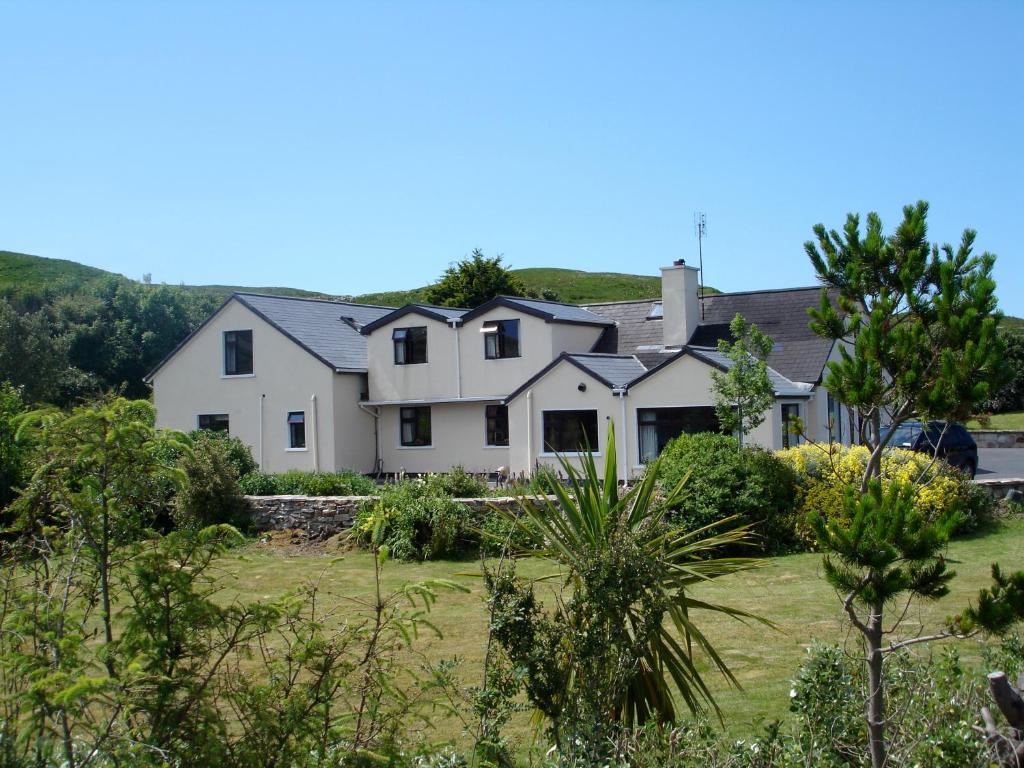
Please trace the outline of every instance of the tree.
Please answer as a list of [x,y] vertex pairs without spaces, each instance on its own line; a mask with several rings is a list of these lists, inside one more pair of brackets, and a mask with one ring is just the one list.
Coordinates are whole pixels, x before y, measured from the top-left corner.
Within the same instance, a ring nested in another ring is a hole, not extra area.
[[[531,585],[514,579],[508,571],[486,574],[493,608],[492,635],[523,675],[530,702],[547,717],[555,744],[587,758],[598,758],[619,726],[651,721],[670,722],[676,719],[676,694],[692,712],[717,707],[691,653],[695,645],[730,683],[737,683],[724,661],[697,625],[697,611],[760,620],[739,610],[697,599],[691,591],[699,583],[759,566],[763,561],[714,555],[722,546],[746,541],[749,532],[746,526],[715,532],[716,525],[689,532],[667,525],[666,515],[685,488],[685,479],[661,499],[656,493],[657,461],[633,488],[619,492],[614,428],[610,426],[605,452],[604,476],[598,473],[592,452],[583,453],[581,470],[562,458],[562,469],[569,479],[568,489],[557,481],[551,483],[555,497],[519,498],[519,513],[493,508],[523,535],[525,555],[544,558],[560,565],[564,580],[553,608],[544,610]],[[719,526],[736,522],[727,518]]]
[[25,477],[25,463],[24,448],[15,438],[17,419],[24,410],[24,405],[21,390],[4,381],[0,381],[0,512],[4,509],[14,498]]
[[520,280],[508,269],[502,265],[502,255],[487,258],[480,249],[474,249],[469,257],[449,266],[436,284],[428,288],[426,297],[428,302],[435,305],[455,307],[474,308],[500,295],[513,296],[525,296],[527,292]]
[[[78,407],[67,413],[51,408],[28,413],[23,418],[18,432],[33,441],[35,466],[27,489],[14,505],[19,530],[29,539],[45,528],[54,528],[64,536],[61,546],[80,552],[94,572],[105,645],[114,644],[112,575],[117,548],[144,536],[164,499],[164,482],[180,482],[181,473],[161,460],[166,442],[184,451],[184,446],[169,435],[156,431],[154,406],[147,402],[113,398],[96,404]],[[117,674],[108,655],[107,668],[112,679]]]
[[1003,358],[1007,371],[1007,378],[1003,385],[995,390],[989,400],[985,402],[983,407],[986,412],[999,413],[1024,410],[1024,333],[1000,328],[999,336],[1004,348]]
[[741,446],[744,436],[763,422],[766,412],[774,405],[774,388],[768,375],[766,359],[773,346],[773,340],[759,330],[755,324],[747,322],[741,314],[737,314],[730,323],[731,342],[724,339],[718,341],[718,350],[730,360],[731,364],[725,372],[711,371],[717,418],[724,429],[737,435]]
[[[870,480],[880,475],[880,458],[898,425],[913,419],[964,421],[973,414],[1005,378],[1001,344],[995,330],[1000,319],[992,274],[996,256],[988,253],[973,256],[974,230],[964,230],[959,247],[931,245],[927,239],[927,202],[905,206],[903,220],[891,236],[884,235],[878,214],[868,213],[866,233],[861,234],[859,216],[849,213],[842,235],[819,224],[813,228],[818,242],[808,241],[804,247],[824,288],[819,308],[810,310],[812,329],[821,336],[838,343],[840,360],[829,363],[824,386],[858,415],[861,428],[860,438],[872,451],[860,486],[863,494]],[[837,295],[834,304],[827,288]]]
[[[903,208],[903,220],[891,236],[884,235],[878,214],[868,213],[866,233],[861,234],[859,217],[849,213],[842,235],[819,224],[813,229],[818,242],[807,242],[804,247],[824,288],[819,307],[810,311],[812,330],[838,344],[840,359],[829,363],[824,385],[859,416],[861,439],[872,450],[858,488],[848,488],[845,503],[849,524],[810,516],[820,547],[836,557],[825,556],[825,575],[839,592],[850,620],[863,638],[870,685],[866,711],[872,766],[882,768],[887,758],[883,653],[911,642],[895,642],[883,651],[883,636],[898,631],[902,616],[883,631],[884,608],[895,598],[934,598],[943,595],[952,573],[947,571],[940,553],[957,520],[951,516],[929,524],[913,509],[909,489],[899,486],[881,487],[881,457],[897,427],[910,419],[965,421],[988,397],[1003,376],[1001,344],[995,333],[999,318],[992,271],[996,257],[987,253],[972,255],[975,231],[965,229],[959,247],[931,245],[927,239],[927,202]],[[915,642],[957,634],[953,631],[911,641]]]

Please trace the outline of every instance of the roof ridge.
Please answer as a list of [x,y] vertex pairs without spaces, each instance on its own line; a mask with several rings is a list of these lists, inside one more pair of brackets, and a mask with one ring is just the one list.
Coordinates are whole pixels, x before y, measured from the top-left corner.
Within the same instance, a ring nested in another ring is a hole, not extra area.
[[802,286],[786,288],[762,289],[749,290],[745,291],[721,292],[714,294],[705,294],[704,299],[715,298],[721,296],[729,296],[759,294],[804,291],[813,290],[820,290],[828,287],[821,285],[813,285],[811,286]]
[[385,305],[364,304],[359,302],[327,299],[263,293],[244,291],[234,291],[230,296],[245,296],[307,302],[312,303],[324,303],[333,305],[337,305],[372,308],[393,310],[398,308]]
[[583,308],[587,308],[599,306],[606,306],[643,303],[655,302],[659,302],[662,300],[661,296],[646,298],[625,300],[606,302],[597,302],[578,305]]
[[562,353],[574,357],[589,357],[612,358],[622,358],[626,359],[635,358],[635,355],[622,353],[609,353],[587,352],[566,352]]

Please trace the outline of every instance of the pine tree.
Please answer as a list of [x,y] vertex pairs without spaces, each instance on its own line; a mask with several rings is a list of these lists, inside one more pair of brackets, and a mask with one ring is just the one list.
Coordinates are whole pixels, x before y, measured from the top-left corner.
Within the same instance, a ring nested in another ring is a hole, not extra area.
[[773,346],[773,340],[759,330],[755,324],[747,322],[741,314],[737,314],[729,325],[732,342],[723,339],[719,340],[718,351],[732,362],[726,372],[712,371],[712,386],[715,399],[716,416],[724,430],[737,434],[741,445],[745,435],[765,421],[765,413],[774,405],[774,389],[769,377],[766,359]]

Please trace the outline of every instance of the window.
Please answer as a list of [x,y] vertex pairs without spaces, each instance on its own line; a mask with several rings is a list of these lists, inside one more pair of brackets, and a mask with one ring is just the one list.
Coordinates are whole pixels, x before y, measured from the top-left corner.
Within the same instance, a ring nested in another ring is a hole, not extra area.
[[203,430],[229,432],[229,414],[202,414],[198,416],[198,429]]
[[486,446],[509,446],[508,410],[506,406],[495,404],[486,406],[485,412],[486,416]]
[[576,452],[589,447],[596,451],[599,447],[596,410],[571,410],[567,411],[543,411],[544,450],[550,452]]
[[413,327],[411,328],[398,328],[394,330],[392,335],[394,346],[394,361],[396,365],[427,363],[427,327]]
[[225,376],[248,375],[253,374],[253,343],[251,330],[241,330],[224,332],[224,372]]
[[499,320],[485,322],[480,330],[484,334],[485,354],[485,359],[498,359],[520,357],[519,332],[519,320]]
[[654,460],[664,449],[670,440],[684,433],[713,432],[720,432],[721,428],[713,407],[669,407],[663,408],[638,409],[639,459],[644,464]]
[[303,411],[297,412],[289,412],[287,418],[289,445],[289,449],[302,449],[306,447],[305,423],[305,416]]
[[842,404],[829,393],[827,398],[828,410],[828,417],[831,441],[838,443],[843,443]]
[[431,409],[427,407],[402,407],[400,411],[400,445],[405,447],[431,446]]
[[790,431],[794,421],[800,418],[799,404],[783,404],[781,408],[783,432],[782,439],[784,449],[800,443],[800,436]]

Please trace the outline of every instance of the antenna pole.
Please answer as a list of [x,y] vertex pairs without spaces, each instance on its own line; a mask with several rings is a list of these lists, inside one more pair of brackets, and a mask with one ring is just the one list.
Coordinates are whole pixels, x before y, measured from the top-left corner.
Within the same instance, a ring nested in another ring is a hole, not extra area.
[[694,222],[695,230],[698,240],[700,278],[699,285],[699,297],[701,309],[701,320],[705,320],[704,301],[704,275],[702,253],[702,241],[706,234],[706,218],[703,212],[694,213]]

